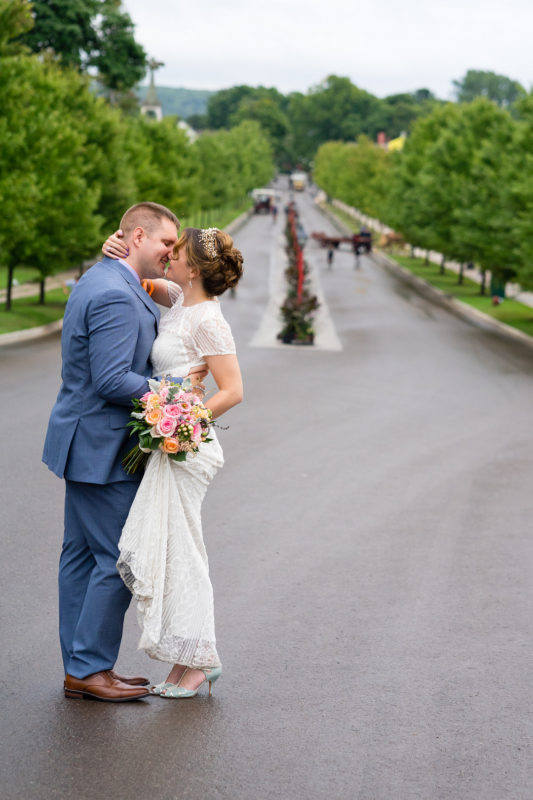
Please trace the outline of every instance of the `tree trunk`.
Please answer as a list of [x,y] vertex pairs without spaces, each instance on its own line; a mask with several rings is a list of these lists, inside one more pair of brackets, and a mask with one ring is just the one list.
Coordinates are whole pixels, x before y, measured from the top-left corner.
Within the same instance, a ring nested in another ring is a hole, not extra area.
[[39,283],[39,304],[44,305],[45,303],[45,277],[41,277]]
[[445,275],[445,255],[443,254],[441,258],[440,269],[440,271],[439,271],[441,275]]
[[486,274],[485,270],[482,270],[481,274],[482,278],[480,286],[480,295],[484,296],[486,293],[485,288],[485,282]]
[[414,245],[410,245],[410,258],[414,258],[415,256],[415,247]]
[[425,262],[424,262],[426,266],[428,266],[430,262],[429,259],[429,250],[426,250]]
[[461,262],[459,271],[458,276],[458,284],[461,285],[463,284],[463,279],[464,269],[465,265],[464,262]]
[[7,285],[5,309],[6,311],[10,311],[12,306],[12,290],[14,271],[15,268],[13,264],[8,265]]

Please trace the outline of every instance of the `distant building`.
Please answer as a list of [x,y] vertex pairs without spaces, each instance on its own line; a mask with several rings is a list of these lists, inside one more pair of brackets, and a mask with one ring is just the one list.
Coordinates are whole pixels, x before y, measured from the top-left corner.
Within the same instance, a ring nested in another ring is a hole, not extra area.
[[199,135],[195,129],[184,120],[178,120],[177,127],[184,131],[187,136],[189,143],[193,143],[197,140]]
[[406,140],[406,134],[403,133],[398,137],[389,141],[387,148],[389,151],[402,150]]
[[406,139],[406,133],[402,132],[399,137],[389,140],[388,140],[385,132],[382,131],[377,134],[377,146],[385,150],[392,151],[402,150]]
[[151,75],[150,82],[145,98],[142,103],[140,109],[141,113],[146,116],[160,121],[163,117],[162,107],[156,93],[154,75],[156,69],[164,65],[160,62],[158,62],[154,59],[151,59],[148,63]]

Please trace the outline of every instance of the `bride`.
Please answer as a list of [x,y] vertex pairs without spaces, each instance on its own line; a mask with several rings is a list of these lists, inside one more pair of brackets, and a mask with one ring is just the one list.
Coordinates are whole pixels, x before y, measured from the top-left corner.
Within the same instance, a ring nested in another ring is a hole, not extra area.
[[[137,602],[138,621],[142,631],[139,646],[151,657],[174,665],[165,681],[150,688],[151,693],[167,698],[193,697],[206,680],[209,684],[209,694],[222,669],[216,646],[214,626],[213,595],[201,526],[201,505],[209,484],[223,464],[223,453],[213,428],[210,429],[211,442],[200,444],[200,452],[182,462],[173,461],[158,450],[151,454],[120,539],[117,568]],[[236,285],[242,274],[242,256],[229,235],[214,228],[204,229],[186,228],[179,239],[167,272],[167,278],[150,281],[147,289],[158,304],[169,307],[161,322],[151,355],[154,375],[188,375],[192,367],[205,366],[211,373],[219,390],[205,401],[215,420],[242,400],[242,381],[231,330],[221,311],[217,296]],[[102,250],[111,257],[126,258],[127,249],[115,233],[106,242]]]

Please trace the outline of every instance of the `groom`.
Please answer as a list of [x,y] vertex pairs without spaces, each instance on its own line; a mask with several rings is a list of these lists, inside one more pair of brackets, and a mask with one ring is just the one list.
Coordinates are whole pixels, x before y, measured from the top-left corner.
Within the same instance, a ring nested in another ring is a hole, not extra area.
[[59,566],[59,616],[60,640],[65,673],[64,695],[73,698],[89,697],[115,702],[137,699],[148,694],[146,678],[118,676],[113,670],[121,641],[123,621],[131,596],[116,570],[119,537],[142,476],[126,474],[120,463],[128,448],[129,431],[126,427],[133,397],[139,397],[149,390],[147,380],[151,375],[150,353],[159,323],[159,310],[140,283],[143,278],[161,278],[178,236],[179,221],[169,208],[145,201],[130,208],[119,223],[130,251],[126,261],[103,258],[78,281],[67,304],[62,333],[62,384],[50,418],[42,459],[55,474],[66,479],[64,539]]

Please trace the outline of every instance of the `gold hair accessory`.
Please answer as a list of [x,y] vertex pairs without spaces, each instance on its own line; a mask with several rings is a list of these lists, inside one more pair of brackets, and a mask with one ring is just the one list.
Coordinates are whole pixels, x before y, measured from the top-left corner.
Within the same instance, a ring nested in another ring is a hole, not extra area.
[[218,228],[208,228],[199,230],[198,237],[204,248],[207,255],[210,260],[214,260],[217,254],[216,245],[216,235],[218,232]]

